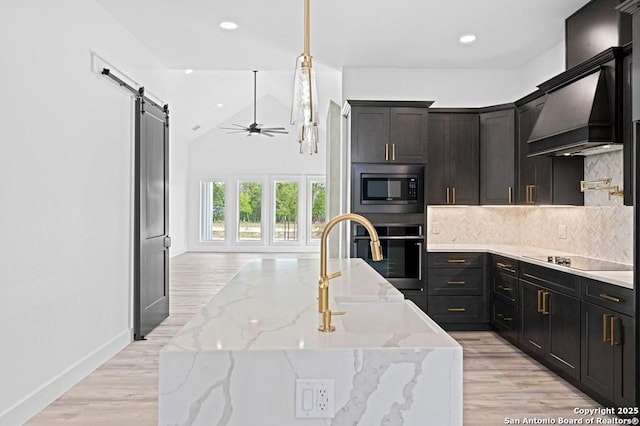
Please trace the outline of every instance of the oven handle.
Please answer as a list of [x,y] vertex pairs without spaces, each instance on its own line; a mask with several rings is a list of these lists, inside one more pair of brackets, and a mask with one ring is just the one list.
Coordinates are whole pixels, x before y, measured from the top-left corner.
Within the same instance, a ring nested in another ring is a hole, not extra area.
[[417,245],[419,250],[418,257],[418,263],[419,273],[418,280],[421,281],[422,281],[422,247],[423,245],[420,241]]
[[[424,236],[379,236],[378,239],[381,240],[418,240],[422,241],[424,240]],[[368,236],[354,236],[354,240],[368,240],[371,238]]]

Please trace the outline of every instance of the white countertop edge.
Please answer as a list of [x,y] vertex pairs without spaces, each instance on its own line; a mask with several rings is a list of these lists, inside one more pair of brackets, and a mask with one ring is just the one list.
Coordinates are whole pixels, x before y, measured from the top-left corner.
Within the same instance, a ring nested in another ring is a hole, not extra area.
[[549,263],[526,257],[524,255],[537,255],[570,256],[576,254],[535,247],[509,245],[475,244],[427,244],[427,252],[482,252],[504,256],[528,263],[546,267],[557,270],[619,286],[624,288],[633,289],[633,271],[585,271]]

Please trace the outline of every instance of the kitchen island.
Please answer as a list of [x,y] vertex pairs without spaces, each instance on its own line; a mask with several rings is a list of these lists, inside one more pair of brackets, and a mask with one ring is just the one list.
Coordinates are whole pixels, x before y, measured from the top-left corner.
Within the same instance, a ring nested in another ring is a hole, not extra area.
[[[333,317],[336,332],[324,333],[317,331],[320,320],[316,298],[319,261],[312,259],[267,259],[248,263],[161,351],[159,367],[159,424],[282,425],[351,425],[355,424],[426,425],[462,425],[462,348],[428,317],[361,259],[329,260],[329,272],[341,270],[342,276],[331,280],[331,309],[347,311],[345,315]],[[323,380],[327,390],[319,400],[318,394],[301,391],[314,380]]]

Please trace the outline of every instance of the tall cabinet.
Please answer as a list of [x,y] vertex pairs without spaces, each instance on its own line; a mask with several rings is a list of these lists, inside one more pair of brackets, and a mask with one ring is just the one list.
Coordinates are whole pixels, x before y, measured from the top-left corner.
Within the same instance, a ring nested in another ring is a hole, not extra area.
[[432,205],[475,205],[479,204],[479,117],[477,113],[457,113],[429,112],[429,135],[427,147],[427,173],[428,177],[425,182],[427,191],[427,204]]
[[516,161],[515,138],[515,114],[513,105],[506,105],[497,110],[480,114],[480,204],[489,205],[515,204],[515,165]]

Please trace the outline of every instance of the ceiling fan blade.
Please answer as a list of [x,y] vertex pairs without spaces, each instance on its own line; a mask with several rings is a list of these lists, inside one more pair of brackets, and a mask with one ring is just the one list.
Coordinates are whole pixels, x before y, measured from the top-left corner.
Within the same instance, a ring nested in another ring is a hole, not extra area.
[[232,130],[234,131],[230,131],[226,132],[226,134],[243,133],[247,132],[244,130]]
[[221,127],[220,129],[226,130],[243,131],[248,131],[249,129],[245,127],[237,128]]
[[261,132],[266,132],[278,134],[287,134],[290,132],[286,131],[282,131],[270,129],[262,129]]
[[235,123],[231,125],[243,128],[247,128],[247,126],[245,126],[237,124],[235,124]]
[[265,127],[267,128],[263,128],[263,130],[267,129],[270,130],[287,131],[287,129],[283,127]]
[[267,131],[261,131],[260,134],[270,137],[274,137],[275,136],[271,134]]

